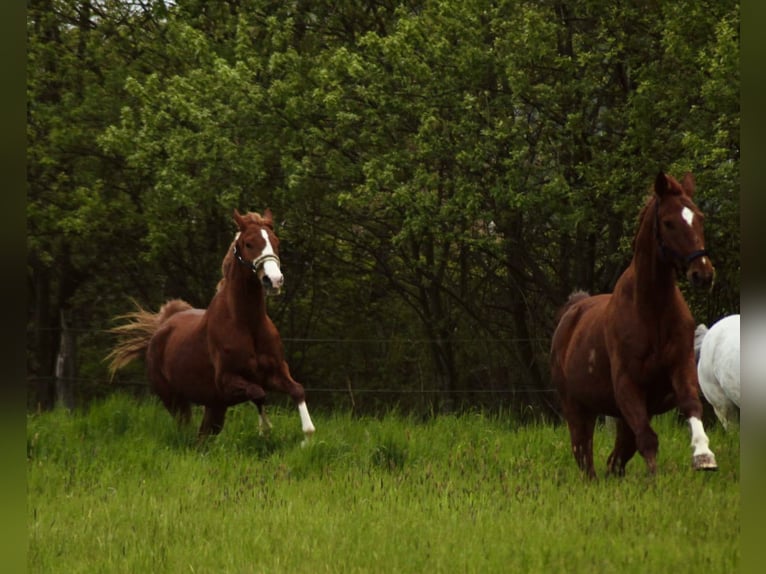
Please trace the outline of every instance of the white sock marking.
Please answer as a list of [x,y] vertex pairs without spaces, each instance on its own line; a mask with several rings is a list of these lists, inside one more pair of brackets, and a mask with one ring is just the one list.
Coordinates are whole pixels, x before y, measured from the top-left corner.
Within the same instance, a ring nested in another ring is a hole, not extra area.
[[311,434],[315,432],[315,428],[313,424],[310,416],[305,402],[301,402],[298,406],[299,413],[301,418],[302,429],[305,434]]
[[690,417],[688,421],[690,425],[691,433],[691,445],[694,449],[694,456],[702,454],[713,454],[709,447],[709,440],[706,434],[701,420],[695,417]]

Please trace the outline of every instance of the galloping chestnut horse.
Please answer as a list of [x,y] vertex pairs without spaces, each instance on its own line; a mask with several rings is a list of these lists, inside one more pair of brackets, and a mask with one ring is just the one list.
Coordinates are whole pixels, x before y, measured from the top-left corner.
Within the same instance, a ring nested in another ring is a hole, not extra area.
[[573,293],[560,312],[551,347],[551,375],[560,397],[564,416],[568,425],[573,453],[578,465],[590,478],[594,478],[592,439],[597,415],[602,414],[617,418],[615,446],[607,461],[607,472],[623,476],[627,464],[637,450],[644,458],[650,473],[655,473],[658,437],[650,425],[651,417],[677,407],[690,424],[694,468],[714,470],[717,466],[701,421],[702,413],[693,345],[695,324],[689,309],[676,283],[676,274],[684,271],[693,286],[703,288],[712,285],[714,270],[704,246],[703,216],[692,200],[695,184],[691,172],[681,182],[661,172],[656,178],[653,191],[639,215],[638,231],[633,239],[633,260],[616,283],[613,293],[591,296],[583,292]]
[[191,419],[191,404],[204,405],[204,415],[199,430],[199,438],[221,432],[228,407],[250,400],[258,407],[261,425],[271,426],[264,412],[265,390],[288,393],[298,407],[303,431],[308,439],[315,430],[306,406],[304,388],[290,376],[278,331],[266,313],[265,295],[267,290],[279,290],[283,283],[278,252],[278,240],[274,233],[271,211],[241,215],[235,209],[234,218],[239,230],[222,265],[223,277],[207,310],[195,309],[182,300],[170,300],[163,305],[157,314],[141,309],[122,317],[130,321],[112,330],[122,338],[108,357],[112,373],[134,359],[145,357],[151,386],[169,412],[184,423]]

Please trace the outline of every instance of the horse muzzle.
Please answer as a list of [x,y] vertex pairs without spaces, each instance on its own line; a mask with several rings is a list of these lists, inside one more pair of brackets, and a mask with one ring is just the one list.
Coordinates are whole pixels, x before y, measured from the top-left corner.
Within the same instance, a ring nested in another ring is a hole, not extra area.
[[264,254],[254,260],[251,265],[253,270],[256,274],[262,285],[266,290],[268,294],[278,294],[284,282],[284,278],[279,265],[280,261],[278,256],[274,254]]
[[260,279],[261,283],[268,295],[277,295],[281,292],[281,288],[283,284],[283,276],[280,274],[278,278],[272,279],[268,274],[264,273]]
[[269,295],[274,295],[279,294],[284,283],[284,278],[278,266],[273,261],[268,261],[259,268],[257,272],[257,275],[263,287]]
[[713,285],[715,273],[713,265],[705,251],[701,251],[693,254],[687,260],[688,262],[686,274],[687,278],[692,286],[696,288],[703,289],[709,288]]

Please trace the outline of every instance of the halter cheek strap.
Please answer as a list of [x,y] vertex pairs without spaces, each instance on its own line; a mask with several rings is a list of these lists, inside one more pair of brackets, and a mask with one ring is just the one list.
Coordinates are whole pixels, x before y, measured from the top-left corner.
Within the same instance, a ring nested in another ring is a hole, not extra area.
[[268,261],[273,261],[279,266],[280,264],[280,260],[278,256],[274,254],[262,254],[251,262],[244,259],[239,252],[239,251],[235,243],[233,250],[234,255],[238,262],[249,268],[254,272],[257,272],[259,268],[263,266]]
[[688,255],[684,259],[684,261],[687,266],[696,259],[704,256],[708,256],[708,252],[705,248],[700,250],[697,250]]

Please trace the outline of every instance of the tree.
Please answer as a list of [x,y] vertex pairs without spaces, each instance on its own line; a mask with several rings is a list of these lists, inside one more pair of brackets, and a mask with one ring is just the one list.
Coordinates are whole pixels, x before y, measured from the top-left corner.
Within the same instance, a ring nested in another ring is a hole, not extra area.
[[[696,173],[699,204],[707,214],[708,239],[719,272],[710,295],[688,293],[695,315],[706,320],[737,310],[739,286],[737,203],[738,162],[738,5],[734,2],[657,2],[642,7],[605,0],[546,1],[534,3],[442,0],[402,2],[273,2],[265,0],[131,4],[38,1],[30,13],[30,254],[34,324],[54,326],[50,341],[38,340],[31,348],[36,362],[52,364],[59,309],[70,309],[75,325],[95,324],[127,309],[129,295],[154,308],[170,296],[205,307],[219,276],[220,263],[234,230],[230,222],[232,208],[275,211],[288,290],[269,307],[287,342],[296,377],[311,386],[430,391],[445,410],[482,402],[477,390],[505,391],[512,406],[550,411],[547,350],[556,309],[574,288],[608,292],[628,261],[638,210],[657,170]],[[78,352],[80,369],[96,373],[109,341],[96,337]],[[102,256],[119,237],[121,258]]]
[[[138,9],[122,2],[108,1],[99,3],[51,0],[34,0],[28,9],[28,142],[27,159],[28,181],[28,279],[30,302],[29,372],[35,385],[29,401],[42,408],[51,408],[55,402],[54,363],[60,338],[60,317],[72,314],[75,329],[102,322],[124,289],[134,292],[151,289],[151,273],[143,274],[138,261],[131,256],[144,233],[135,205],[140,189],[118,156],[105,156],[96,141],[104,129],[118,117],[120,102],[125,98],[124,83],[129,70],[160,69],[161,55],[153,52],[146,38],[157,31],[165,10],[162,1]],[[83,360],[94,360],[87,351],[80,354]]]

